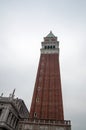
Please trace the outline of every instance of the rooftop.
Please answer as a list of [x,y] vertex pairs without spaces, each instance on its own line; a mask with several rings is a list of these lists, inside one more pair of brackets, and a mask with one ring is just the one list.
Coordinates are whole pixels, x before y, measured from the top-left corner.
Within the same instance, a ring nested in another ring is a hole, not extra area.
[[51,30],[50,33],[45,37],[55,37],[55,36],[52,32]]

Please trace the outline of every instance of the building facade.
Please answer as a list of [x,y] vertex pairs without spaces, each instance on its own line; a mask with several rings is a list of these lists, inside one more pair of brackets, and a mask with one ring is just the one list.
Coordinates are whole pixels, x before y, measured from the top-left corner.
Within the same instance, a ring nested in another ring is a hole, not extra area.
[[19,121],[21,120],[28,119],[29,117],[29,113],[27,107],[26,109],[26,105],[25,105],[23,100],[16,98],[14,98],[14,91],[12,95],[11,93],[9,97],[4,97],[0,96],[0,130],[18,130]]

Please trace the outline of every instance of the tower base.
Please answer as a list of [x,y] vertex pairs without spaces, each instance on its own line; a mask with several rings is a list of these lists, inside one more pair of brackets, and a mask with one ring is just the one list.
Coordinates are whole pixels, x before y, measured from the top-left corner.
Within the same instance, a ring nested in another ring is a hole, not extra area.
[[40,120],[36,119],[32,120],[31,119],[27,121],[23,120],[25,121],[21,121],[19,122],[19,126],[18,130],[71,130],[71,122],[70,121],[62,120],[64,121],[52,120]]

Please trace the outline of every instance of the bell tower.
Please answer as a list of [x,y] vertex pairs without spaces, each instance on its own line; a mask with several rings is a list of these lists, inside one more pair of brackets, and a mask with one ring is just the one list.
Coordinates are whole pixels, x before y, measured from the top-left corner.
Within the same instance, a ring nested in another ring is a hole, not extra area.
[[17,130],[20,130],[22,125],[22,130],[71,130],[71,124],[70,120],[64,120],[63,103],[62,97],[61,80],[60,74],[59,57],[59,42],[57,37],[50,31],[50,32],[45,38],[44,36],[44,40],[41,44],[42,46],[40,50],[41,51],[39,63],[34,89],[31,106],[30,111],[29,118],[28,120],[24,120],[19,122],[19,129]]
[[59,42],[56,36],[55,37],[51,30],[50,32],[45,38],[44,36],[44,40],[41,44],[42,46],[41,50],[41,54],[38,69],[35,85],[32,101],[30,112],[30,118],[34,119],[34,118],[38,119],[59,120],[64,120],[63,105],[62,97],[61,82],[60,72],[59,61]]

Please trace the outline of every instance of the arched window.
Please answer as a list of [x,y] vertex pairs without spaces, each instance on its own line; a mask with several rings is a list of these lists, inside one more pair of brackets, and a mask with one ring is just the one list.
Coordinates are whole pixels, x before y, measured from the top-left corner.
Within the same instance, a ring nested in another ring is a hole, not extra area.
[[46,45],[45,48],[46,50]]
[[2,113],[2,109],[0,109],[0,117]]
[[49,47],[52,49],[52,46]]
[[37,102],[39,102],[39,98],[37,96],[36,101]]
[[48,45],[48,50],[50,48]]
[[53,49],[55,49],[55,46],[53,46]]
[[34,117],[37,117],[37,113],[35,111],[34,113]]

